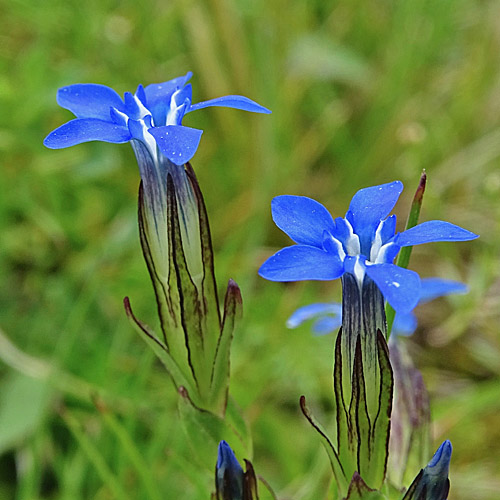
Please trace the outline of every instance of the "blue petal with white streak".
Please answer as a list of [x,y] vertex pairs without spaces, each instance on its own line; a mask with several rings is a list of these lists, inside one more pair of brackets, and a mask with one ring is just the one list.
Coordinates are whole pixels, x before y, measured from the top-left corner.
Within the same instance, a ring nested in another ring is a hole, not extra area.
[[[324,206],[310,198],[298,196],[278,196],[272,202],[273,221],[298,245],[281,250],[264,262],[259,271],[260,276],[273,281],[319,280],[336,279],[346,273],[353,274],[361,287],[366,276],[373,280],[396,313],[409,313],[416,305],[421,296],[420,279],[417,273],[396,266],[392,263],[402,247],[437,241],[463,241],[475,239],[477,235],[451,223],[440,221],[425,222],[401,233],[396,233],[396,215],[389,216],[403,189],[401,181],[393,182],[359,190],[354,196],[344,218],[333,219]],[[412,322],[408,317],[407,327]]]
[[106,86],[97,84],[75,84],[59,89],[57,97],[58,103],[75,114],[76,118],[50,133],[44,140],[44,144],[51,149],[59,149],[94,140],[116,143],[123,143],[133,139],[142,141],[153,158],[158,158],[158,154],[162,154],[176,165],[182,165],[191,159],[198,148],[202,131],[197,129],[183,126],[182,121],[186,113],[211,106],[221,106],[259,113],[271,113],[268,109],[243,96],[230,95],[192,105],[192,86],[187,83],[192,75],[189,71],[186,75],[163,83],[145,86],[139,85],[135,93],[126,92],[123,99],[112,89]]

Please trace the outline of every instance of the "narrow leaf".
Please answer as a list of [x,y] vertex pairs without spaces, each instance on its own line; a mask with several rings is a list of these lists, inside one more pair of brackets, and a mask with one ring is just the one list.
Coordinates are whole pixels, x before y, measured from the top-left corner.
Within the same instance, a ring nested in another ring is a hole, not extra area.
[[[409,229],[417,225],[419,218],[425,190],[427,178],[425,170],[422,173],[419,183],[413,199],[405,229]],[[396,263],[398,266],[406,269],[409,263],[412,250],[412,246],[408,247],[403,247],[398,256]],[[395,315],[394,310],[388,303],[386,307],[387,327],[387,339],[390,336]]]
[[328,455],[339,490],[345,494],[348,486],[347,479],[343,466],[334,447],[323,428],[316,420],[306,405],[305,395],[300,397],[300,405],[302,412],[308,421],[319,434],[323,445]]

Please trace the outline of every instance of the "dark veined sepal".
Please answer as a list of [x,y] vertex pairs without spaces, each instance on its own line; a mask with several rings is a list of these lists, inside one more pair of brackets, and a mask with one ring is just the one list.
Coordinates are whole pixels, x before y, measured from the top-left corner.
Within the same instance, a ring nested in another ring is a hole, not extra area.
[[319,434],[329,457],[333,473],[340,493],[344,498],[348,493],[350,478],[357,472],[370,488],[380,489],[384,483],[387,465],[393,388],[393,375],[389,360],[389,354],[384,335],[378,329],[376,339],[376,350],[379,380],[375,418],[369,416],[367,408],[365,379],[371,375],[366,372],[363,361],[361,339],[357,339],[354,356],[351,392],[345,395],[342,378],[344,374],[342,351],[342,330],[338,333],[335,349],[334,376],[334,387],[337,417],[337,441],[335,446],[323,428],[315,419],[305,403],[305,397],[301,397],[301,408],[304,415]]
[[449,467],[452,451],[452,447],[450,441],[446,440],[440,446],[427,466],[421,470],[401,500],[447,500],[450,488],[450,482],[448,477]]
[[230,350],[236,322],[241,318],[242,312],[242,301],[240,289],[234,281],[230,278],[227,288],[224,304],[224,311],[220,333],[213,361],[211,377],[211,397],[213,402],[212,406],[217,409],[217,413],[223,415],[226,410],[230,373]]
[[343,500],[387,500],[387,497],[380,492],[376,490],[369,488],[360,475],[356,471],[352,477],[349,487],[347,495]]
[[154,335],[127,310],[129,316],[142,336],[161,358],[178,389],[182,386],[187,389],[194,404],[221,417],[225,414],[228,396],[230,348],[236,321],[241,314],[242,299],[239,289],[234,280],[229,282],[224,303],[224,315],[221,319],[215,281],[212,244],[205,204],[194,173],[189,163],[182,167],[166,163],[164,181],[164,192],[158,192],[159,182],[148,184],[154,187],[147,189],[142,182],[139,192],[139,227],[142,249],[154,287],[162,335],[161,339]]

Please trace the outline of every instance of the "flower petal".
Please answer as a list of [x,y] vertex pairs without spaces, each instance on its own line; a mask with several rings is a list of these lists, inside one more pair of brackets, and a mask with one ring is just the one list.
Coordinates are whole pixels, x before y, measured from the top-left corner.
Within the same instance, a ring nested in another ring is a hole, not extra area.
[[151,84],[145,87],[144,91],[146,96],[148,108],[149,106],[150,110],[152,106],[159,101],[164,101],[167,105],[170,103],[165,101],[176,90],[185,86],[192,76],[192,72],[188,72],[186,75],[172,79],[172,80],[156,84]]
[[151,84],[144,88],[144,92],[146,96],[147,107],[152,113],[156,126],[161,126],[166,124],[166,115],[170,105],[170,99],[174,91],[185,86],[192,76],[192,72],[188,72],[186,75],[173,79],[169,81],[157,84]]
[[342,318],[341,314],[335,317],[331,316],[326,316],[319,319],[313,324],[312,330],[315,335],[326,335],[330,333],[339,328],[342,324]]
[[174,125],[159,127],[153,127],[148,130],[155,139],[160,149],[165,156],[176,165],[182,165],[188,162],[194,155],[198,147],[203,130]]
[[337,316],[341,316],[342,309],[341,304],[335,303],[314,303],[298,308],[289,318],[286,324],[288,328],[295,328],[302,324],[303,322],[314,318],[328,315]]
[[441,279],[439,278],[425,278],[421,280],[421,290],[419,304],[433,300],[439,297],[455,293],[459,294],[467,293],[468,289],[467,285],[457,281]]
[[396,312],[409,312],[417,305],[420,295],[420,279],[417,273],[392,264],[380,264],[366,265],[365,272],[376,284],[386,299]]
[[373,227],[375,230],[381,220],[386,218],[392,210],[396,203],[403,189],[403,184],[399,181],[395,181],[387,184],[365,188],[360,190],[355,194],[350,203],[349,210],[352,214],[352,220],[354,229],[356,233],[362,233],[364,228]]
[[476,239],[478,235],[448,222],[435,220],[422,223],[399,234],[397,242],[398,246],[410,246],[432,242],[447,241],[464,241]]
[[305,280],[332,280],[340,277],[343,273],[343,266],[338,256],[326,252],[320,249],[311,246],[301,245],[293,245],[295,246],[286,247],[279,251],[264,262],[259,270],[259,274],[264,278],[273,281],[280,281],[285,282]]
[[189,112],[208,107],[225,107],[238,109],[252,112],[269,114],[271,111],[255,102],[243,96],[235,95],[229,95],[205,101],[191,105],[187,112]]
[[111,88],[104,85],[96,84],[75,84],[58,89],[57,101],[60,106],[71,111],[79,118],[94,118],[104,120],[110,120],[110,108],[113,107],[124,113],[124,104],[120,96]]
[[131,135],[127,127],[117,125],[111,122],[90,118],[86,119],[75,119],[68,122],[50,133],[44,140],[44,145],[49,148],[54,149],[58,149],[67,147],[86,142],[95,140],[113,143],[122,143],[127,142],[131,139]]
[[395,314],[394,320],[392,328],[392,332],[396,334],[396,335],[407,336],[411,335],[416,330],[417,324],[417,319],[415,315],[411,312],[405,313],[399,313]]
[[324,240],[324,230],[332,234],[336,228],[333,219],[325,207],[311,198],[300,196],[283,195],[273,198],[271,206],[273,219],[277,226],[284,232],[294,241],[299,244],[309,245],[321,248]]

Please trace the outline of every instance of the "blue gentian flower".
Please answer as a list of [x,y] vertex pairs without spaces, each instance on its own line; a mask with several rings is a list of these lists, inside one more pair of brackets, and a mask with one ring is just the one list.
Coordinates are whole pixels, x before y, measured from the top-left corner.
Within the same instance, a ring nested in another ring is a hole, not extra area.
[[355,277],[361,290],[365,276],[373,280],[391,306],[398,312],[409,312],[415,307],[420,297],[420,279],[417,273],[394,265],[393,261],[402,247],[441,241],[464,241],[477,238],[476,234],[447,222],[436,220],[425,222],[400,233],[396,233],[396,215],[389,216],[403,189],[403,183],[397,181],[359,190],[354,196],[344,218],[333,218],[323,205],[307,197],[285,195],[274,198],[272,205],[273,221],[297,244],[282,249],[264,262],[259,271],[260,276],[273,281],[330,280],[340,278],[347,272]]
[[450,487],[450,482],[448,478],[449,468],[452,452],[452,446],[450,440],[445,440],[440,446],[427,466],[422,470],[408,489],[404,499],[413,500],[447,500]]
[[244,473],[242,468],[235,456],[231,448],[227,442],[223,440],[219,443],[218,450],[218,457],[216,467],[216,480],[217,498],[224,500],[243,500],[244,477]]
[[[342,305],[339,303],[314,303],[299,308],[291,315],[287,321],[288,328],[296,328],[304,322],[310,320],[314,321],[312,328],[313,333],[317,335],[323,335],[331,333],[340,327],[342,323]],[[466,285],[456,281],[437,278],[424,278],[421,280],[420,297],[418,304],[422,304],[443,296],[456,293],[465,293],[469,290]],[[398,335],[407,336],[412,334],[415,330],[417,326],[417,318],[413,312],[397,312],[392,327],[392,333]]]
[[157,146],[163,155],[176,165],[183,165],[191,159],[196,152],[203,130],[182,126],[182,119],[187,113],[210,106],[226,107],[261,113],[271,113],[268,109],[243,96],[232,95],[192,104],[192,86],[187,83],[193,74],[189,71],[186,75],[160,84],[152,84],[145,87],[139,85],[135,93],[126,92],[123,99],[112,89],[106,86],[97,84],[75,84],[59,89],[57,97],[58,104],[76,114],[76,118],[59,127],[48,135],[44,141],[45,146],[55,149],[63,148],[94,140],[115,143],[125,143],[134,139],[142,142],[148,149],[155,163],[157,159]]

